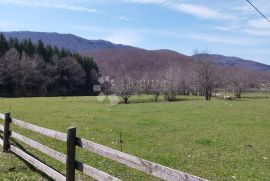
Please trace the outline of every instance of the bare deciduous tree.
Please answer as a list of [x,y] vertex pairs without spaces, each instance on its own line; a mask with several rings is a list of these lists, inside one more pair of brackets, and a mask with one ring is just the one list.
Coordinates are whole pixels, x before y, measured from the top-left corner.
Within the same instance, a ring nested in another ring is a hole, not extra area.
[[167,101],[174,101],[176,100],[176,96],[179,91],[179,78],[180,70],[177,68],[179,67],[173,66],[171,63],[165,72],[165,78],[167,81],[165,92],[164,93],[166,102]]
[[21,41],[21,42],[16,39],[12,38],[7,41],[0,32],[0,43],[2,47],[0,47],[0,96],[28,96],[77,95],[93,95],[92,88],[95,83],[96,83],[99,76],[99,70],[93,59],[94,58],[84,57],[79,54],[63,49],[60,51],[57,47],[53,48],[49,45],[45,47],[43,41],[38,41],[38,44],[33,44],[30,39]]
[[230,76],[231,80],[230,82],[231,88],[237,98],[241,98],[241,94],[247,86],[249,81],[248,80],[249,78],[248,73],[247,71],[236,68],[233,68],[230,72]]
[[135,89],[135,88],[131,82],[129,81],[127,76],[124,76],[122,73],[122,76],[116,79],[115,82],[115,86],[113,88],[113,92],[115,93],[122,98],[125,104],[127,104],[130,97],[136,92]]
[[124,65],[121,68],[120,72],[119,72],[117,77],[115,79],[115,83],[113,88],[112,89],[114,93],[115,93],[122,98],[125,104],[127,104],[130,97],[136,92],[136,88],[131,80],[131,75]]
[[79,86],[83,84],[85,80],[84,77],[85,77],[85,73],[83,69],[78,62],[74,59],[70,57],[66,57],[61,59],[56,62],[57,68],[58,91],[60,91],[59,94],[69,95],[73,92],[71,91],[76,91],[75,89]]
[[195,81],[199,86],[205,98],[205,100],[210,100],[211,98],[211,93],[215,87],[216,81],[216,66],[211,62],[211,58],[208,53],[204,52],[200,53],[197,52],[194,56],[195,63],[194,68]]

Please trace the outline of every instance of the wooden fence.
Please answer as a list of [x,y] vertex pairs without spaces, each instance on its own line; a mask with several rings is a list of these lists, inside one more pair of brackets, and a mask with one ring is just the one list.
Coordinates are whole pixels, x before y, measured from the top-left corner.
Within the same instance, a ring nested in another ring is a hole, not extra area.
[[[78,170],[98,181],[119,181],[119,179],[108,174],[76,160],[75,156],[76,146],[104,157],[118,162],[127,166],[138,170],[164,180],[171,181],[206,181],[206,179],[201,178],[173,169],[136,157],[107,147],[81,138],[76,136],[76,128],[68,128],[67,133],[64,133],[48,129],[31,124],[11,117],[9,112],[4,114],[0,114],[0,119],[4,119],[4,125],[0,125],[0,130],[3,134],[3,139],[0,139],[0,144],[3,148],[3,152],[11,152],[31,164],[39,170],[43,172],[51,178],[57,181],[75,181],[75,170]],[[10,124],[14,124],[20,127],[34,132],[66,143],[67,149],[65,155],[49,148],[35,141],[15,132],[10,130]],[[66,165],[66,174],[64,175],[51,168],[45,164],[10,143],[10,137],[23,143]]]

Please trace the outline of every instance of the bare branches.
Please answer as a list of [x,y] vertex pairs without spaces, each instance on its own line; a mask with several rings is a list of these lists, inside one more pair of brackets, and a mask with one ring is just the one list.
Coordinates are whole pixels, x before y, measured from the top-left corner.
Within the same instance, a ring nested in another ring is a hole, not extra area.
[[216,75],[216,66],[211,62],[211,58],[209,55],[209,54],[202,52],[204,53],[196,54],[194,57],[195,62],[194,69],[194,73],[196,82],[201,90],[205,98],[205,100],[210,100],[212,91],[214,90],[216,83],[217,78]]

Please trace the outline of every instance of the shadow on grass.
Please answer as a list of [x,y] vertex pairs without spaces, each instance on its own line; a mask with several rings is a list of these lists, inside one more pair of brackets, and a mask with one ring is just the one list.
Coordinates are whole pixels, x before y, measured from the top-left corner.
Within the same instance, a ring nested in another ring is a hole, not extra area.
[[[45,179],[49,181],[54,181],[53,179],[48,176],[48,175],[44,173],[40,170],[36,168],[31,164],[26,161],[22,158],[13,153],[11,154],[13,154],[23,162],[25,163],[23,164],[26,164],[28,168],[34,172],[38,173],[39,174]],[[31,156],[39,161],[43,163],[42,161],[35,156],[29,152],[20,144],[15,140],[11,138],[10,140],[15,144],[12,145],[14,145],[20,149],[24,152]]]
[[222,98],[218,98],[214,97],[211,99],[225,102],[229,102],[242,101],[249,101],[247,100],[246,99],[242,97],[243,98],[233,98],[230,100],[225,100]]
[[[133,100],[129,100],[127,104],[132,104],[147,103],[159,103],[170,102],[174,102],[189,101],[193,101],[200,100],[202,99],[194,98],[177,98],[174,100],[167,101],[163,99],[161,99],[157,101],[156,101],[152,98],[153,99],[149,98],[151,99],[141,99]],[[125,102],[121,100],[119,103],[120,104],[125,104]]]
[[241,98],[248,99],[270,99],[270,96],[244,96]]

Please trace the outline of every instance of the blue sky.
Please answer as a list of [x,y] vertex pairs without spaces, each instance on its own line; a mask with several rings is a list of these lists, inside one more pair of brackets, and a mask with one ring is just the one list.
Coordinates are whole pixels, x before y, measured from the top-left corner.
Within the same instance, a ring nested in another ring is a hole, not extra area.
[[[103,39],[118,43],[136,46],[148,49],[171,49],[191,56],[196,49],[202,50],[206,49],[213,53],[250,59],[263,63],[270,64],[270,23],[264,19],[244,0],[138,0],[30,0],[0,0],[0,31],[19,31],[24,30],[48,32],[71,33],[89,39]],[[270,0],[251,0],[256,6],[270,18]]]

